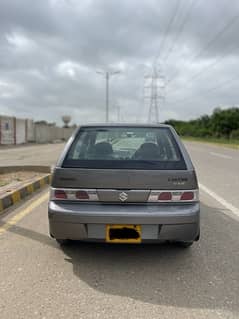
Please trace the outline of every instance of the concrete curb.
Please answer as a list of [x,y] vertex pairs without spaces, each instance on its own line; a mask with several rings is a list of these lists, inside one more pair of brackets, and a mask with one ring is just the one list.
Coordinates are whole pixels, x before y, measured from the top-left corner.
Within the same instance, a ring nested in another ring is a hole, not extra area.
[[9,208],[9,207],[14,205],[29,195],[44,187],[45,185],[49,185],[51,181],[51,174],[48,174],[30,183],[23,185],[25,186],[20,187],[9,194],[6,195],[0,199],[0,215],[4,213],[5,209]]

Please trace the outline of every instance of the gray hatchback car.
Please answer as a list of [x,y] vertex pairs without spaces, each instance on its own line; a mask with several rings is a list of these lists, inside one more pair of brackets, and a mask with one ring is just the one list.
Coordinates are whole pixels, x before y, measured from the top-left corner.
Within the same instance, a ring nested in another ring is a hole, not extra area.
[[61,245],[69,240],[78,240],[95,241],[111,243],[140,243],[165,241],[176,242],[186,248],[200,237],[200,211],[198,185],[195,170],[184,146],[173,128],[166,125],[111,125],[102,124],[81,126],[71,137],[57,163],[53,173],[48,213],[50,233]]

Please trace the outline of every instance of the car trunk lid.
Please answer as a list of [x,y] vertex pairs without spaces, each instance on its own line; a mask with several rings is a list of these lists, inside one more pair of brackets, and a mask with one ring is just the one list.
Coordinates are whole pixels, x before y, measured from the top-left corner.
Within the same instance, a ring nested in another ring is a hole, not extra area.
[[52,186],[58,188],[78,188],[97,189],[126,190],[155,190],[159,189],[168,190],[181,190],[194,189],[198,188],[195,170],[151,170],[132,170],[110,169],[87,169],[65,168],[56,168],[54,171],[52,181]]

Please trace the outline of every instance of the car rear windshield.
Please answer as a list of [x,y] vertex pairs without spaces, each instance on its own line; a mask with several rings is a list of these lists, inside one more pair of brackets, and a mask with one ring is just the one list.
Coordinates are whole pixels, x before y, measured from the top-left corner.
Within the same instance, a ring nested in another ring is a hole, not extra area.
[[66,156],[63,163],[63,167],[68,167],[101,169],[186,169],[185,163],[179,148],[175,139],[169,128],[165,127],[88,127],[82,127],[79,131]]

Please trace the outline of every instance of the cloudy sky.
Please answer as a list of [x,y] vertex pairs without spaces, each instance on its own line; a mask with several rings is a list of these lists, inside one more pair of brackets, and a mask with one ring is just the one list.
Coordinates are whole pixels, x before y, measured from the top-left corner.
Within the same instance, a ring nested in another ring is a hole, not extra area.
[[170,118],[181,119],[190,119],[212,111],[216,106],[227,107],[238,105],[239,53],[238,35],[239,25],[239,0],[120,0],[44,0],[40,1],[24,0],[0,0],[0,114],[51,121],[61,123],[61,115],[70,114],[74,123],[97,121],[105,121],[105,81],[102,75],[96,73],[97,70],[121,70],[120,74],[113,76],[110,81],[110,119],[115,122],[120,107],[120,121],[148,121],[149,100],[144,99],[144,95],[150,95],[150,90],[144,88],[149,82],[144,78],[152,73],[152,64],[156,61],[159,74],[163,77],[164,84],[160,94],[165,95],[165,101],[160,101],[159,116],[160,122]]

